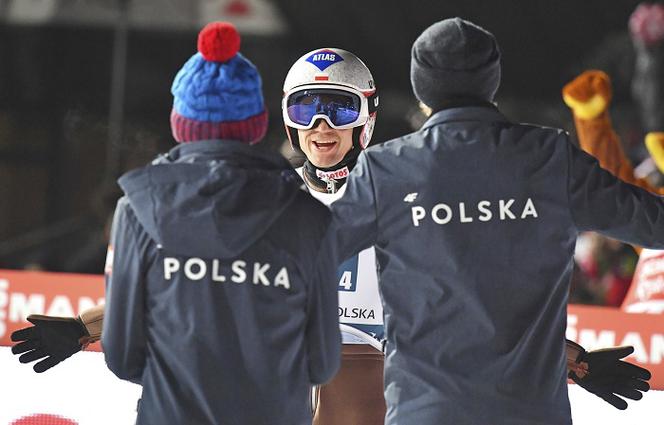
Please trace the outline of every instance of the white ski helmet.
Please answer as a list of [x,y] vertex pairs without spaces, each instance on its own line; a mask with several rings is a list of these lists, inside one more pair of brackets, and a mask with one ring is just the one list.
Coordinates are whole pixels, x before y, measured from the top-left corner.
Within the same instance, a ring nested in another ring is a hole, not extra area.
[[[297,129],[311,129],[317,120],[325,119],[332,128],[340,129],[353,128],[353,148],[349,154],[355,158],[369,144],[373,132],[379,100],[374,81],[370,71],[362,61],[352,53],[339,48],[322,48],[307,53],[298,59],[289,70],[283,86],[282,113],[288,137],[293,148],[300,150]],[[322,93],[325,99],[334,99],[326,104],[312,104],[311,94]],[[303,104],[298,105],[298,99],[305,99]],[[341,162],[347,162],[346,158]]]

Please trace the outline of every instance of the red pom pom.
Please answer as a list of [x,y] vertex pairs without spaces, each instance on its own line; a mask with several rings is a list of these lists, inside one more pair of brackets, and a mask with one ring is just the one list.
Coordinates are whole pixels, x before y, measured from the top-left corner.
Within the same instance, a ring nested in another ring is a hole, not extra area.
[[225,62],[234,57],[239,50],[240,46],[240,36],[237,30],[233,24],[226,22],[213,22],[205,26],[199,34],[197,46],[199,51],[207,61]]

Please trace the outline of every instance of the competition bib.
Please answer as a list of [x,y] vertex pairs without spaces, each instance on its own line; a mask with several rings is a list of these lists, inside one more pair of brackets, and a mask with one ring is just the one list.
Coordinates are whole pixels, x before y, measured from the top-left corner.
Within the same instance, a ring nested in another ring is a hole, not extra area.
[[[339,302],[338,314],[342,332],[343,344],[370,344],[381,350],[379,341],[384,338],[383,317],[382,305],[379,292],[374,247],[363,251],[341,264],[337,271]],[[308,191],[312,196],[327,205],[342,197],[346,187],[344,184],[337,193],[332,194],[313,191]],[[303,172],[302,167],[295,169],[302,178]]]
[[358,272],[358,254],[357,256],[352,257],[341,264],[337,272],[338,284],[339,282],[338,290],[341,291],[355,292]]
[[[352,257],[341,264],[337,271],[339,300],[339,319],[340,323],[351,326],[378,340],[383,339],[383,312],[379,292],[374,247],[361,251],[357,256]],[[344,335],[344,342],[353,343]]]

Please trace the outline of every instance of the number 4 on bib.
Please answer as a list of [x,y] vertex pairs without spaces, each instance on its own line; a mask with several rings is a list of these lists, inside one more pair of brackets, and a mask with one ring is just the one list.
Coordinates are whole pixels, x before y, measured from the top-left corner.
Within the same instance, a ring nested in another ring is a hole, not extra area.
[[352,292],[356,291],[356,284],[358,272],[358,257],[354,256],[341,264],[337,270],[338,286],[338,291],[347,291]]
[[351,291],[353,287],[352,274],[352,272],[348,271],[344,271],[339,282],[339,287],[342,288],[347,291]]

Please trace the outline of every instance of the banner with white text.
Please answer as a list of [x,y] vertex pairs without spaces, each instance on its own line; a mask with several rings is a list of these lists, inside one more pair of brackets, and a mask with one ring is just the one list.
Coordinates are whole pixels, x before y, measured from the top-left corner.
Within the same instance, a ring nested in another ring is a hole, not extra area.
[[[87,275],[0,270],[0,345],[11,345],[10,336],[12,332],[29,325],[24,319],[30,314],[42,314],[69,317],[75,316],[87,309],[104,302],[104,278],[100,275]],[[570,305],[568,309],[567,337],[581,344],[589,350],[606,347],[622,345],[634,345],[635,353],[627,359],[649,369],[654,374],[650,385],[655,389],[664,389],[664,315],[624,312],[617,308],[574,305]],[[96,343],[86,349],[100,352],[100,344]]]

